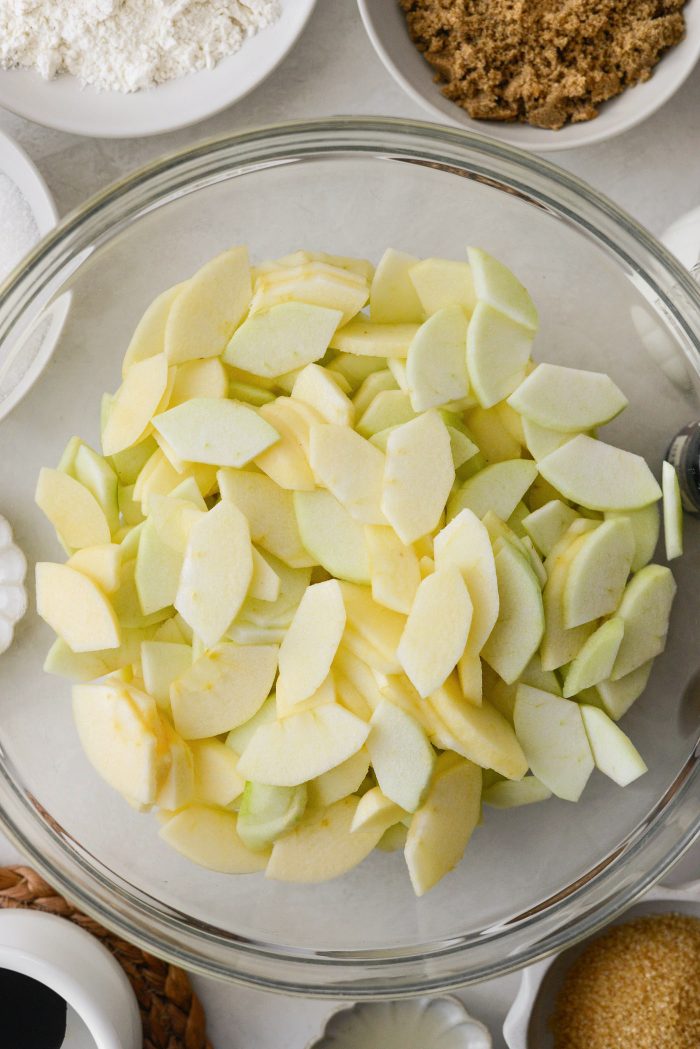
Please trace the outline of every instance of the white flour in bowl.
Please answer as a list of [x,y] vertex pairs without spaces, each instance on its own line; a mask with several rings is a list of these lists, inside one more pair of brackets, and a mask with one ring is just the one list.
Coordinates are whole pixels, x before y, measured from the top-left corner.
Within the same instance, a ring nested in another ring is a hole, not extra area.
[[221,59],[239,50],[246,38],[276,22],[280,14],[279,0],[0,0],[0,66],[6,69],[24,67],[36,69],[46,80],[64,72],[73,75],[84,85],[92,85],[101,90],[131,92],[150,87],[194,71],[213,68]]

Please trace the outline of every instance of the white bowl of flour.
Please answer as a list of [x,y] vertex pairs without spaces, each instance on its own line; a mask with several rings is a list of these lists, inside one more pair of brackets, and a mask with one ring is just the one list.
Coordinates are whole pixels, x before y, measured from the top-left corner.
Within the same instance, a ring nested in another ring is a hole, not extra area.
[[34,121],[69,132],[102,137],[130,137],[160,133],[202,120],[245,96],[274,70],[299,38],[317,0],[125,0],[18,0],[0,6],[0,105]]

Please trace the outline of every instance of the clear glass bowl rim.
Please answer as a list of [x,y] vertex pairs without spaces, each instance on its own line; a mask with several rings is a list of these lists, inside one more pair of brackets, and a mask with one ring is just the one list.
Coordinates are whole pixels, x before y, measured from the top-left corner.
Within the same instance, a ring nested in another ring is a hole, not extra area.
[[[700,833],[697,799],[698,747],[648,817],[602,862],[548,900],[500,926],[414,947],[364,951],[320,951],[282,947],[236,936],[192,919],[113,875],[50,819],[37,800],[22,790],[20,777],[0,748],[0,829],[49,881],[88,914],[146,950],[201,974],[288,994],[339,999],[393,998],[454,988],[502,975],[564,948],[597,930],[627,908],[666,873]],[[456,128],[396,119],[343,117],[270,126],[209,140],[161,158],[108,187],[67,216],[0,286],[0,345],[21,327],[26,312],[47,301],[91,249],[155,208],[206,185],[258,169],[315,158],[365,156],[433,166],[509,190],[578,230],[642,280],[676,329],[695,371],[700,373],[700,289],[670,253],[628,214],[582,181],[537,156]]]

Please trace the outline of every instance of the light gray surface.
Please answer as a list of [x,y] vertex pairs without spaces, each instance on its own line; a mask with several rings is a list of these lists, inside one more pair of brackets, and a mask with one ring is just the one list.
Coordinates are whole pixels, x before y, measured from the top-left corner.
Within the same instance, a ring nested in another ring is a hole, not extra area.
[[[206,137],[280,120],[338,114],[385,114],[424,119],[424,113],[402,94],[374,54],[362,28],[353,0],[319,0],[317,11],[298,47],[260,89],[237,106],[204,123],[172,134],[141,140],[90,140],[51,131],[0,111],[0,128],[14,137],[36,162],[55,197],[62,215],[93,193],[142,163]],[[697,145],[700,140],[700,69],[670,103],[645,124],[613,141],[591,148],[556,154],[556,162],[594,184],[658,234],[684,211],[700,204]],[[197,979],[197,987],[207,1010],[214,1049],[304,1049],[332,1009],[330,1004],[275,997]],[[472,1012],[493,1028],[495,1049],[503,1049],[499,1027],[518,986],[517,975],[467,990],[462,996]],[[682,865],[684,877],[700,876],[700,849]],[[0,864],[16,859],[8,845],[0,839]]]

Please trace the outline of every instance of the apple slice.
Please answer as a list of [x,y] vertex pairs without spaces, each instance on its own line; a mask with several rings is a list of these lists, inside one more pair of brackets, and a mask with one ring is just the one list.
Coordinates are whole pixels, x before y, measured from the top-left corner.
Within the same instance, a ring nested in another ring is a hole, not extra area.
[[306,809],[307,789],[305,784],[294,787],[282,787],[250,782],[246,784],[238,816],[237,831],[246,846],[255,851],[266,850],[277,840],[292,830],[302,818]]
[[406,812],[397,804],[385,796],[379,787],[374,787],[362,796],[356,810],[351,830],[353,834],[359,830],[381,830],[382,834],[389,828],[407,816]]
[[286,302],[271,307],[268,311],[249,316],[233,335],[223,356],[224,362],[259,377],[274,378],[318,360],[324,356],[332,336],[342,318],[341,311],[299,302]]
[[607,679],[598,683],[596,688],[602,707],[613,720],[619,720],[642,694],[646,688],[653,666],[653,658],[635,670],[615,681]]
[[242,646],[227,642],[223,642],[204,654],[172,684],[170,691],[171,704],[175,728],[184,739],[198,739],[219,735],[246,723],[256,714],[269,694],[276,673],[278,649],[273,645]]
[[393,375],[389,369],[383,368],[367,376],[353,396],[353,402],[356,418],[360,418],[378,395],[383,392],[390,391],[398,391],[399,387]]
[[116,473],[107,460],[77,438],[73,438],[66,449],[69,456],[69,463],[62,463],[58,466],[89,490],[104,512],[111,533],[116,532],[119,526],[118,485]]
[[290,624],[303,595],[309,584],[311,574],[309,569],[292,569],[266,552],[264,555],[280,580],[280,594],[275,602],[262,601],[248,596],[242,606],[236,621],[239,625],[247,624],[268,629],[280,628],[284,631]]
[[472,602],[459,569],[449,566],[437,570],[421,582],[397,649],[397,656],[404,671],[423,699],[440,687],[455,667],[466,645],[472,617]]
[[330,343],[331,349],[359,356],[406,359],[411,342],[420,326],[416,323],[376,324],[372,322],[361,314],[335,332]]
[[596,707],[582,704],[580,709],[588,739],[596,766],[619,786],[625,787],[645,773],[647,766],[630,740],[608,716],[604,711]]
[[407,812],[414,812],[422,802],[431,779],[435,762],[435,753],[419,723],[407,713],[387,700],[383,700],[374,712],[370,723],[371,729],[366,744],[373,770],[383,794]]
[[178,295],[185,288],[185,281],[163,291],[149,306],[135,329],[123,359],[122,368],[123,379],[131,367],[136,363],[164,352],[166,323],[172,305]]
[[76,653],[118,648],[121,639],[119,624],[109,600],[91,579],[67,565],[39,562],[36,566],[36,590],[37,612],[69,646]]
[[142,469],[157,448],[156,442],[152,435],[135,445],[121,451],[110,457],[109,460],[117,476],[120,486],[126,486],[133,485]]
[[138,548],[134,578],[140,606],[145,616],[174,604],[178,593],[184,558],[184,555],[162,540],[152,519],[145,522]]
[[548,578],[542,593],[545,618],[545,628],[540,653],[542,666],[545,671],[553,671],[573,660],[596,626],[594,622],[585,623],[570,629],[565,628],[563,598],[571,559],[577,549],[576,542],[586,528],[596,528],[597,522],[580,519],[572,524],[552,550],[546,563]]
[[168,363],[163,353],[134,364],[127,373],[121,386],[114,396],[110,413],[102,435],[103,452],[107,457],[116,454],[139,441],[163,399],[168,382]]
[[435,410],[429,410],[412,421],[395,428],[389,436],[383,484],[381,509],[403,543],[409,544],[433,531],[439,524],[455,475],[449,435],[441,418]]
[[635,552],[631,568],[633,573],[648,564],[653,556],[659,538],[660,526],[660,518],[658,506],[654,503],[636,510],[632,510],[625,512],[607,511],[604,516],[608,520],[624,517],[630,522],[635,536]]
[[[336,702],[335,680],[332,671],[327,676],[317,690],[304,700],[298,701],[293,693],[288,693],[284,678],[279,677],[276,686],[276,695],[277,715],[280,720],[286,717],[309,710],[314,710],[323,705]],[[281,640],[284,640],[285,633],[281,631],[282,635]]]
[[546,557],[550,554],[552,550],[570,526],[578,517],[575,511],[561,500],[555,499],[546,503],[523,519],[523,527],[538,550]]
[[312,362],[302,369],[295,381],[292,391],[292,398],[308,405],[317,411],[324,421],[335,425],[352,426],[355,415],[355,406],[340,385],[340,376],[335,376],[327,369]]
[[165,351],[168,361],[173,364],[200,358],[218,357],[224,350],[229,339],[247,312],[252,292],[248,255],[245,247],[234,247],[222,253],[207,263],[183,286],[170,306],[165,331]]
[[541,460],[538,465],[541,475],[569,500],[593,510],[634,510],[657,501],[661,496],[661,491],[646,462],[641,456],[609,445],[583,434],[579,434],[570,441]]
[[156,701],[161,708],[170,709],[170,685],[192,666],[192,647],[186,643],[151,640],[144,640],[141,644],[140,653],[143,678],[146,690]]
[[352,825],[359,799],[348,797],[337,802],[328,809],[313,813],[287,835],[275,842],[266,873],[266,877],[279,881],[299,883],[319,883],[341,876],[362,862],[378,843],[382,833],[379,829],[366,829],[351,833]]
[[508,520],[537,476],[537,465],[530,460],[514,459],[489,465],[472,476],[450,496],[447,509],[448,519],[453,519],[461,510],[470,509],[480,520],[490,510],[503,521]]
[[261,726],[275,721],[277,716],[276,709],[276,698],[273,693],[265,701],[258,711],[249,719],[241,725],[231,730],[226,737],[225,743],[238,757],[243,752],[257,730]]
[[505,809],[541,802],[551,798],[552,792],[536,776],[528,775],[519,781],[510,781],[506,780],[498,782],[485,789],[483,793],[483,799],[484,803],[496,808]]
[[613,668],[624,634],[624,621],[618,616],[603,623],[586,641],[566,671],[563,693],[565,698],[570,698],[599,683],[608,679]]
[[250,534],[246,518],[231,502],[224,500],[199,518],[191,527],[174,605],[178,611],[207,646],[214,646],[221,638],[241,607],[251,582],[253,567]]
[[[537,462],[562,446],[575,436],[575,432],[563,432],[543,427],[529,418],[522,417],[522,424],[525,444],[533,459]],[[513,396],[517,396],[519,391],[517,389]]]
[[429,258],[423,260],[410,268],[409,276],[415,288],[425,315],[429,317],[443,308],[454,305],[460,306],[466,314],[470,315],[476,303],[471,268],[467,263],[438,258]]
[[254,410],[240,403],[224,399],[207,397],[192,399],[155,417],[153,421],[154,426],[183,460],[220,466],[242,467],[280,439],[279,432]]
[[469,322],[467,334],[467,367],[471,387],[481,407],[488,408],[507,397],[515,390],[525,377],[527,363],[530,357],[534,333],[485,301],[478,301]]
[[495,707],[485,700],[480,707],[464,699],[452,679],[430,696],[428,701],[438,719],[444,726],[450,739],[451,749],[484,768],[491,768],[507,778],[517,780],[527,772],[527,763],[511,725]]
[[482,775],[480,768],[468,760],[456,759],[454,755],[445,753],[438,758],[433,781],[423,806],[414,814],[408,832],[405,848],[405,857],[413,889],[417,896],[422,896],[460,862],[470,838],[480,819]]
[[520,458],[522,449],[520,442],[503,423],[498,409],[499,404],[489,408],[476,407],[469,411],[466,417],[470,435],[477,444],[480,451],[489,464]]
[[363,526],[351,516],[342,504],[328,491],[319,490],[312,492],[294,492],[294,503],[299,531],[304,547],[316,563],[320,564],[331,574],[338,578],[360,583],[368,583],[370,578],[368,556]]
[[219,359],[211,357],[206,359],[188,361],[177,367],[172,390],[168,403],[168,408],[173,408],[191,399],[204,398],[225,398],[228,394],[229,381],[225,368]]
[[159,835],[165,842],[188,859],[202,867],[225,874],[247,874],[265,870],[269,854],[263,852],[255,852],[246,847],[237,832],[237,818],[235,814],[223,809],[201,804],[190,804],[173,815],[160,829]]
[[421,579],[418,559],[412,546],[405,545],[391,528],[383,526],[366,526],[365,531],[366,549],[371,580],[372,595],[375,602],[389,609],[406,615],[410,612]]
[[111,536],[109,526],[103,510],[93,495],[86,487],[64,472],[43,467],[39,474],[35,495],[35,501],[54,527],[61,542],[71,551],[111,543]]
[[368,439],[378,434],[416,418],[416,414],[411,405],[409,394],[401,390],[385,390],[376,396],[356,424],[356,429],[360,434]]
[[490,634],[498,617],[499,598],[494,556],[488,532],[482,523],[471,510],[463,510],[444,528],[436,536],[434,545],[436,568],[454,566],[460,570],[466,583],[473,605],[473,613],[468,642],[468,649],[475,654],[479,653]]
[[416,257],[389,247],[380,260],[375,271],[370,290],[370,317],[372,322],[378,324],[403,323],[420,323],[423,319],[423,309],[414,285],[410,278],[410,271],[419,261]]
[[167,747],[166,761],[168,765],[167,771],[161,781],[156,798],[156,804],[162,809],[173,811],[192,803],[194,796],[194,765],[189,745],[176,733],[167,719],[162,719],[163,736]]
[[540,645],[544,630],[544,610],[539,582],[527,559],[509,541],[505,541],[495,557],[495,561],[500,605],[498,618],[482,650],[482,657],[508,685],[518,679]]
[[558,797],[571,801],[578,801],[594,767],[594,762],[584,726],[580,705],[576,703],[521,684],[518,689],[514,712],[515,731],[533,774]]
[[569,566],[563,592],[564,626],[569,629],[610,614],[618,607],[629,573],[635,550],[634,532],[628,520],[622,518],[604,522],[578,539],[569,559]]
[[201,803],[225,807],[242,794],[246,784],[237,771],[238,758],[233,750],[215,738],[190,741],[189,745],[193,760],[194,780],[194,800]]
[[380,505],[385,464],[385,456],[360,435],[347,427],[327,424],[312,426],[310,437],[310,464],[319,483],[326,487],[357,521],[370,524],[386,523]]
[[[152,710],[143,717],[143,712],[123,686],[106,682],[100,685],[78,685],[73,688],[73,716],[82,747],[89,761],[104,780],[113,788],[142,805],[150,805],[155,801],[159,785],[165,771],[167,746],[160,734],[160,723],[152,700]],[[142,697],[145,703],[150,697]]]
[[359,312],[366,303],[369,295],[367,276],[318,260],[306,260],[298,265],[280,268],[262,273],[258,267],[254,295],[251,304],[251,314],[260,312],[283,302],[298,302],[340,311],[342,315],[341,323],[346,323]]
[[533,331],[538,328],[538,316],[534,305],[527,291],[510,270],[502,263],[481,249],[470,247],[468,251],[476,299],[486,302],[494,308],[507,315],[514,321]]
[[544,363],[538,365],[508,399],[508,404],[524,417],[550,430],[566,432],[591,430],[612,420],[627,406],[628,400],[610,377],[606,373],[593,372]]
[[671,463],[664,461],[662,467],[663,505],[665,544],[666,557],[669,561],[683,555],[683,510],[679,484],[676,470]]
[[308,808],[325,808],[357,791],[367,776],[369,767],[369,756],[366,749],[362,748],[341,764],[312,780],[307,784],[308,792]]
[[248,519],[252,541],[293,568],[304,568],[316,563],[305,549],[299,533],[292,492],[281,488],[272,480],[263,474],[244,471],[223,469],[218,472],[218,483],[223,499],[232,501]]
[[[406,622],[406,617],[384,607],[373,600],[370,590],[366,587],[343,583],[341,587],[347,615],[347,627],[344,642],[353,631],[368,647],[372,654],[372,669],[383,669],[383,673],[400,673],[400,667],[397,661],[396,654]],[[379,667],[380,660],[392,667],[384,669]]]
[[252,548],[253,572],[247,597],[268,602],[275,602],[279,598],[281,586],[280,579],[268,562],[253,546]]
[[432,315],[419,329],[409,347],[406,365],[406,372],[412,406],[416,413],[466,397],[470,391],[466,360],[467,319],[462,307],[455,305],[445,307]]
[[[313,695],[327,678],[345,628],[346,614],[341,587],[335,579],[311,586],[305,591],[279,652],[280,681],[284,683],[285,692],[290,703],[299,702]],[[257,778],[253,774],[247,778]]]
[[112,594],[119,586],[119,574],[122,552],[119,544],[103,544],[83,548],[77,551],[69,558],[67,565],[91,579],[105,594]]
[[326,704],[315,709],[290,716],[259,728],[242,754],[238,767],[239,773],[247,779],[279,786],[295,786],[318,777],[344,762],[363,747],[369,733],[369,725],[336,704]]
[[612,681],[619,680],[662,652],[665,647],[672,604],[677,588],[671,571],[663,565],[647,565],[632,577],[626,588],[617,612],[624,622],[624,634],[611,676]]

